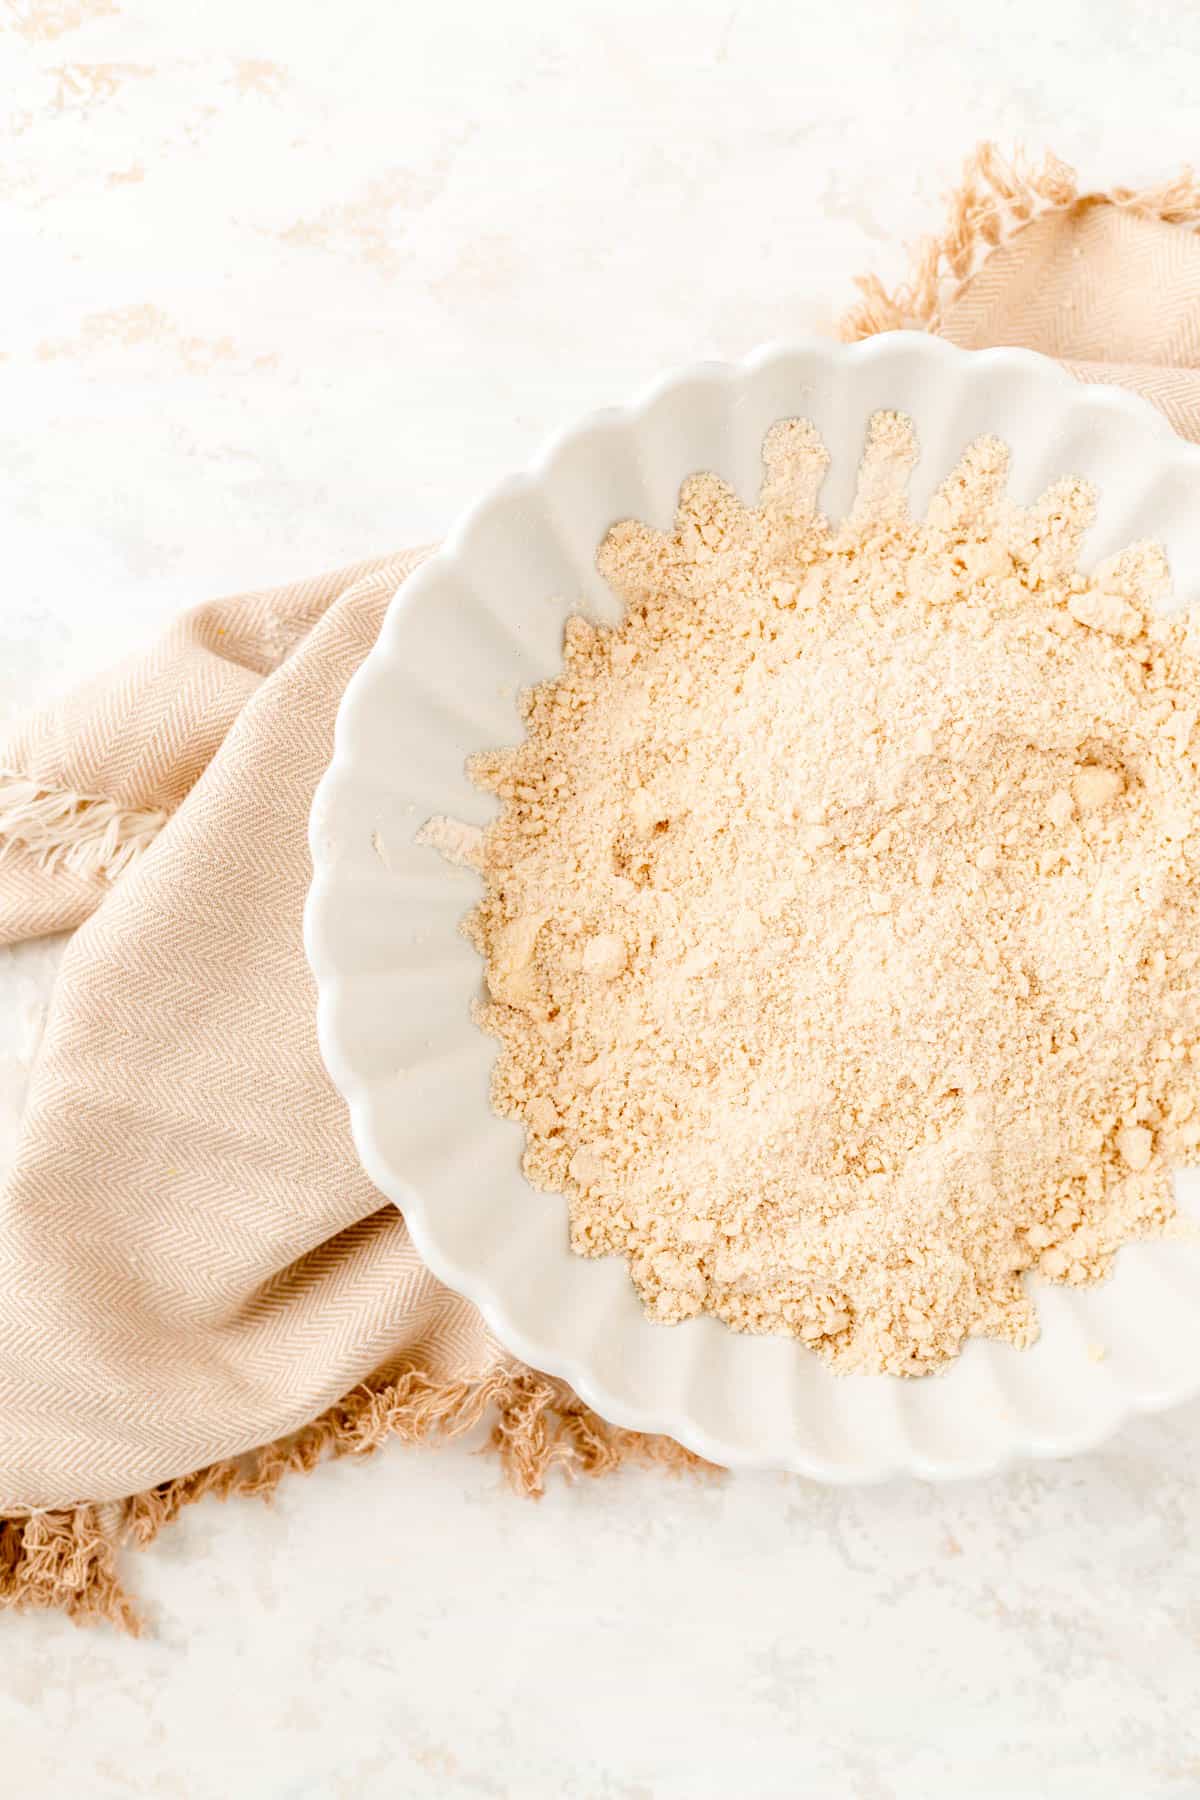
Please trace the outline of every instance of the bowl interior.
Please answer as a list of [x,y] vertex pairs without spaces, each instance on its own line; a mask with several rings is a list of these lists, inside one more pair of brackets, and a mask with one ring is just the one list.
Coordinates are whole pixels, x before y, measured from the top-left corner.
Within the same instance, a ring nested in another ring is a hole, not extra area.
[[[1090,478],[1100,498],[1083,565],[1140,538],[1161,540],[1171,559],[1175,604],[1200,598],[1200,451],[1180,443],[1151,408],[1111,389],[1081,387],[1045,359],[1019,351],[960,352],[922,334],[896,333],[850,349],[818,341],[764,352],[739,365],[701,365],[663,383],[633,407],[591,416],[476,507],[394,599],[377,647],[349,686],[339,717],[334,761],[313,805],[314,876],[305,932],[318,983],[320,1040],[332,1076],[349,1102],[356,1142],[368,1175],[403,1211],[424,1258],[444,1281],[479,1304],[498,1338],[530,1364],[563,1376],[601,1413],[621,1424],[667,1432],[720,1462],[784,1466],[829,1479],[871,1479],[899,1469],[932,1476],[979,1473],[1018,1453],[1061,1453],[1098,1440],[1131,1411],[1168,1405],[1200,1388],[1200,1233],[1127,1247],[1109,1284],[1084,1291],[1037,1284],[1042,1337],[1027,1353],[977,1339],[944,1375],[920,1381],[836,1376],[794,1339],[740,1337],[709,1317],[668,1328],[647,1323],[622,1261],[578,1259],[568,1251],[565,1199],[536,1193],[520,1174],[521,1129],[491,1114],[487,1088],[497,1046],[470,1023],[471,1002],[482,992],[480,959],[458,931],[479,882],[415,840],[421,824],[435,813],[483,824],[494,810],[463,772],[470,752],[519,739],[518,691],[560,669],[564,620],[577,611],[611,622],[618,606],[593,565],[596,547],[613,521],[631,515],[665,528],[684,477],[703,468],[725,476],[748,504],[758,497],[763,436],[781,417],[811,418],[832,455],[820,505],[834,517],[849,505],[869,415],[887,406],[914,418],[922,452],[909,492],[918,512],[973,438],[994,432],[1012,452],[1010,492],[1025,502],[1065,473]],[[1200,1219],[1200,1178],[1188,1176],[1179,1187],[1186,1216]]]

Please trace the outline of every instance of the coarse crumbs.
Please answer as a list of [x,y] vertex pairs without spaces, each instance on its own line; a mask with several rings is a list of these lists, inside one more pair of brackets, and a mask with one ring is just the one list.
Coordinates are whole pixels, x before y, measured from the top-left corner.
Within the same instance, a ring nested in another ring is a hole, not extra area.
[[486,891],[464,926],[486,960],[488,995],[479,1020],[502,1044],[492,1090],[497,1111],[524,1123],[528,1178],[567,1197],[575,1251],[624,1257],[650,1317],[669,1323],[709,1311],[737,1330],[796,1334],[839,1368],[923,1375],[979,1334],[1026,1346],[1037,1334],[1026,1271],[1078,1285],[1103,1277],[1122,1242],[1165,1225],[1173,1210],[1170,1165],[1198,1160],[1200,1140],[1200,833],[1196,725],[1200,712],[1200,627],[1194,614],[1154,615],[1169,581],[1161,549],[1134,545],[1085,578],[1077,563],[1094,496],[1079,480],[1060,481],[1026,509],[1006,497],[1007,451],[991,437],[970,446],[919,521],[905,498],[917,446],[910,421],[884,412],[871,421],[853,510],[833,525],[816,510],[827,455],[810,424],[788,420],[767,436],[760,504],[750,510],[715,476],[690,478],[668,534],[628,520],[609,531],[597,560],[627,610],[616,628],[569,621],[562,673],[524,696],[525,742],[471,759],[472,778],[504,803],[479,846]]

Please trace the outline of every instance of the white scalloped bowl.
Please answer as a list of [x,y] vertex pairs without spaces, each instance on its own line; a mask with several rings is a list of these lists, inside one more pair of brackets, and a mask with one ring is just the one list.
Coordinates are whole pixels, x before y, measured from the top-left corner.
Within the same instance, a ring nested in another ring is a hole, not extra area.
[[[881,406],[914,418],[922,451],[911,494],[919,511],[972,438],[991,431],[1011,447],[1013,496],[1027,502],[1061,474],[1094,481],[1100,502],[1084,565],[1147,536],[1167,546],[1177,602],[1200,600],[1200,450],[1180,441],[1151,406],[1111,388],[1079,385],[1048,360],[1023,351],[960,352],[925,334],[893,333],[849,348],[818,340],[767,349],[736,365],[698,364],[664,380],[631,406],[593,414],[553,441],[527,472],[504,482],[476,506],[394,598],[378,643],[343,697],[332,764],[315,798],[310,834],[315,873],[306,916],[306,944],[319,989],[319,1035],[328,1070],[349,1104],[356,1146],[369,1177],[401,1209],[424,1260],[446,1284],[477,1303],[498,1340],[530,1365],[563,1377],[602,1415],[624,1426],[669,1434],[721,1465],[781,1467],[829,1481],[866,1481],[901,1472],[940,1478],[987,1473],[1017,1456],[1057,1456],[1097,1444],[1131,1414],[1168,1407],[1200,1391],[1200,1234],[1140,1243],[1121,1251],[1112,1280],[1084,1291],[1037,1283],[1042,1336],[1030,1351],[975,1339],[944,1375],[919,1381],[834,1374],[796,1340],[737,1335],[710,1317],[667,1328],[646,1321],[622,1260],[586,1261],[569,1253],[564,1198],[535,1193],[520,1173],[521,1128],[492,1114],[487,1089],[497,1046],[470,1023],[469,1007],[481,988],[481,962],[457,929],[479,886],[413,840],[433,813],[484,823],[495,810],[463,774],[470,751],[519,741],[518,689],[558,672],[564,619],[579,609],[611,621],[619,611],[592,560],[609,525],[629,515],[666,528],[683,478],[700,469],[724,475],[748,504],[757,498],[763,434],[780,417],[812,418],[832,454],[821,507],[836,518],[850,502],[869,415]],[[1196,1216],[1196,1181],[1180,1181],[1184,1213]]]

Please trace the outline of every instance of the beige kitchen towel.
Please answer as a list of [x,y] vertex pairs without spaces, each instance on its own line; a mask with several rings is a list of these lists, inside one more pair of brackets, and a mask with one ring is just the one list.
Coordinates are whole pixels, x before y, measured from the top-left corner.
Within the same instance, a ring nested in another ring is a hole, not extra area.
[[[478,1313],[424,1270],[399,1216],[357,1168],[343,1107],[320,1065],[300,921],[309,877],[306,819],[346,681],[372,645],[390,597],[420,557],[415,551],[287,588],[214,602],[186,615],[159,645],[22,726],[0,752],[0,943],[73,928],[31,1083],[14,1165],[0,1204],[0,1604],[61,1606],[76,1616],[136,1621],[115,1569],[120,1544],[148,1541],[183,1505],[205,1493],[260,1492],[326,1454],[363,1454],[393,1435],[410,1441],[459,1432],[485,1419],[518,1487],[537,1493],[548,1468],[601,1473],[633,1455],[678,1467],[690,1460],[678,1446],[606,1427],[561,1384],[518,1366],[490,1336]],[[969,162],[944,234],[919,251],[911,281],[894,295],[868,279],[845,335],[916,326],[968,345],[1023,344],[1061,358],[1084,379],[1115,381],[1150,397],[1184,434],[1200,440],[1200,243],[1188,228],[1200,214],[1200,193],[1190,176],[1152,192],[1080,196],[1073,173],[1052,158],[1036,171],[983,148]]]

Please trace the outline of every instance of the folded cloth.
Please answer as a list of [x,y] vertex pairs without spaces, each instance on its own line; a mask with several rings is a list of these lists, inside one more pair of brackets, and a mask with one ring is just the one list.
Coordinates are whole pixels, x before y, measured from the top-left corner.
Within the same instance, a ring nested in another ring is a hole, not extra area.
[[[518,1487],[536,1494],[549,1467],[600,1474],[632,1456],[679,1468],[693,1460],[677,1445],[605,1425],[559,1382],[519,1366],[490,1335],[478,1312],[425,1270],[398,1214],[358,1168],[342,1104],[320,1064],[300,923],[308,881],[307,816],[346,681],[373,644],[390,597],[421,557],[412,551],[284,589],[213,602],[186,615],[156,647],[23,725],[0,753],[0,943],[77,927],[62,963],[0,1214],[0,1605],[48,1605],[137,1626],[115,1566],[120,1544],[147,1541],[185,1504],[207,1493],[260,1492],[326,1454],[363,1454],[387,1439],[454,1435],[484,1420]],[[854,338],[902,326],[937,331],[961,345],[1020,344],[1056,355],[1084,379],[1113,381],[1147,395],[1185,435],[1200,439],[1200,242],[1185,228],[1200,216],[1200,190],[1189,176],[1153,192],[1080,195],[1073,173],[1051,158],[1036,172],[984,147],[969,161],[944,234],[920,249],[910,283],[892,295],[870,278],[844,332]]]

